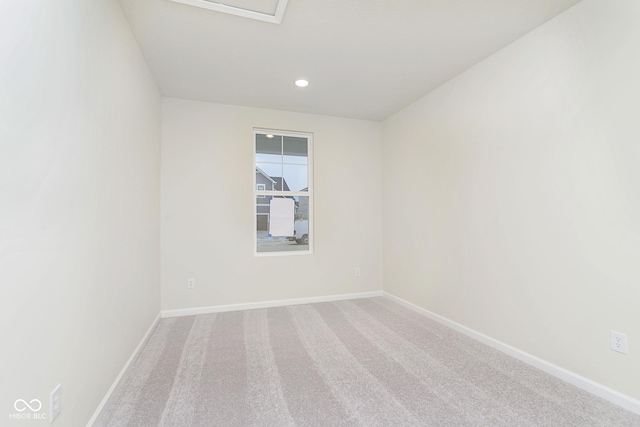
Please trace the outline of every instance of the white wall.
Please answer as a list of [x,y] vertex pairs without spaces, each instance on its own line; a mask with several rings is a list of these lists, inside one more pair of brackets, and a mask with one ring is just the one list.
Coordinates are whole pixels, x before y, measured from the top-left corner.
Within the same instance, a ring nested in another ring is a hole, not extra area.
[[[380,123],[173,99],[164,99],[162,113],[162,221],[162,309],[167,310],[382,290]],[[253,127],[314,132],[315,238],[314,255],[254,257],[255,199],[253,192]],[[187,289],[188,277],[196,277],[196,289]],[[362,275],[354,278],[354,267],[361,267]]]
[[[48,411],[48,394],[60,382],[63,388],[62,413],[53,425],[80,426],[86,423],[159,311],[159,168],[160,101],[158,92],[116,0],[0,1],[0,323],[2,350],[0,357],[0,394],[2,425],[13,425],[9,417],[16,399],[40,399]],[[15,421],[15,425],[48,425],[48,421]]]
[[[640,128],[638,124],[640,89],[640,1],[586,0],[383,122],[384,270],[385,290],[478,331],[638,399],[640,395],[640,199]],[[627,356],[609,351],[610,329],[628,333],[630,350]]]

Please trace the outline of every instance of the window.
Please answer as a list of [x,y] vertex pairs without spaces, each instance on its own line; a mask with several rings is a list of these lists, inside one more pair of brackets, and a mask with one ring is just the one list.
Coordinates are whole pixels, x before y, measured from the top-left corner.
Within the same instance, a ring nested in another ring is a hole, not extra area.
[[255,175],[256,224],[255,252],[259,255],[270,254],[303,254],[312,252],[312,163],[311,159],[312,149],[312,134],[298,133],[255,129],[254,133]]

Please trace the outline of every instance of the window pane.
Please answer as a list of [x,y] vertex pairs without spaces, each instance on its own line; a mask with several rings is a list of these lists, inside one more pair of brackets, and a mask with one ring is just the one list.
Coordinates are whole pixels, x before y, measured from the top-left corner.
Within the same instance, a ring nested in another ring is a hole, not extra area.
[[308,146],[306,138],[294,137],[283,137],[283,163],[289,163],[302,164],[306,165],[308,162]]
[[292,165],[286,164],[283,165],[285,186],[286,184],[289,188],[289,191],[308,191],[308,170],[306,165]]
[[272,138],[268,138],[265,134],[256,134],[256,153],[259,154],[276,155],[278,162],[282,154],[282,136],[273,136]]
[[294,240],[298,246],[303,250],[309,250],[309,238],[310,234],[309,225],[309,196],[302,196],[300,197],[296,197],[296,205],[294,227]]
[[271,215],[271,198],[257,199],[256,209],[257,249],[258,253],[267,252],[296,251],[305,251],[309,249],[308,240],[308,197],[305,197],[306,200],[301,208],[306,209],[306,213],[300,214],[300,200],[292,199],[294,203],[294,233],[290,236],[273,236],[269,234],[270,229],[275,229],[270,222],[278,220]]
[[256,163],[275,163],[279,164],[282,163],[282,136],[274,136],[271,138],[267,138],[266,134],[256,134]]
[[[296,201],[296,205],[295,218],[297,220],[309,220],[309,196],[301,196],[299,197],[295,197]],[[294,228],[295,230],[295,223]],[[308,230],[308,225],[307,228]]]
[[282,164],[258,163],[256,165],[256,183],[258,184],[262,183],[265,184],[265,190],[270,191],[281,190],[278,186],[281,181],[282,173]]

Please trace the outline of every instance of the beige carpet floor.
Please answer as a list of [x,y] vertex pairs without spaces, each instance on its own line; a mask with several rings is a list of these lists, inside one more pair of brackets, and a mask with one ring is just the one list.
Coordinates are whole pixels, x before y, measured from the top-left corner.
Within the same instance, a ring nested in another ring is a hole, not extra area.
[[364,299],[163,319],[125,375],[98,420],[97,426],[458,426],[640,426],[640,415],[626,411],[430,320],[385,298]]

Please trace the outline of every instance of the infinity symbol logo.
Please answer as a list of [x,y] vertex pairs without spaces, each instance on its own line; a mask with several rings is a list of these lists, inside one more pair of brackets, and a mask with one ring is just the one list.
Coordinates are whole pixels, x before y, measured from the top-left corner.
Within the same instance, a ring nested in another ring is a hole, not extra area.
[[14,404],[14,407],[16,411],[21,412],[25,411],[27,408],[34,412],[35,412],[39,411],[42,407],[42,403],[37,399],[35,399],[31,400],[28,404],[25,400],[21,399],[17,399]]

